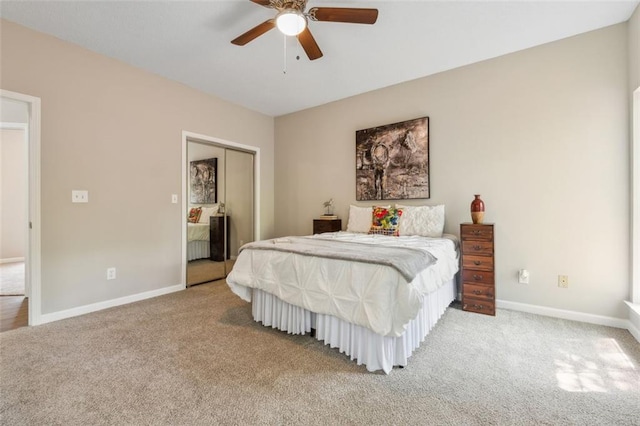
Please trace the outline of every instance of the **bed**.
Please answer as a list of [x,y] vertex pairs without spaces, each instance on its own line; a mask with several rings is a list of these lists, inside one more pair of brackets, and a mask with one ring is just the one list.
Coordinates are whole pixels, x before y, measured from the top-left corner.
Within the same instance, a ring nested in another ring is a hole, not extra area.
[[218,215],[219,205],[215,204],[210,206],[190,206],[187,215],[187,261],[197,260],[203,258],[210,258],[211,253],[210,240],[210,217]]
[[232,291],[244,300],[251,302],[253,319],[265,325],[294,334],[314,334],[315,338],[339,350],[370,371],[382,370],[387,374],[396,366],[406,366],[411,355],[420,345],[457,294],[456,277],[459,265],[458,240],[456,236],[445,234],[438,238],[415,235],[393,236],[341,231],[303,237],[288,237],[255,242],[243,246],[227,281]]
[[209,223],[187,223],[187,260],[190,261],[210,257],[210,227]]

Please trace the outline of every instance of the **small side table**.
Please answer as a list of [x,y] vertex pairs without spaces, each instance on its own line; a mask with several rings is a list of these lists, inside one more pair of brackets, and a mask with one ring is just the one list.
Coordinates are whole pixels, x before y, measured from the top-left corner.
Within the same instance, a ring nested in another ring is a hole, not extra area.
[[[223,261],[230,258],[229,241],[230,243],[229,234],[230,227],[229,225],[230,217],[222,215],[210,216],[210,260],[215,261]],[[226,247],[226,258],[225,255],[225,245]],[[226,242],[225,239],[225,233],[226,235]]]
[[342,226],[341,219],[313,219],[313,234],[317,234],[327,232],[336,232],[341,230]]

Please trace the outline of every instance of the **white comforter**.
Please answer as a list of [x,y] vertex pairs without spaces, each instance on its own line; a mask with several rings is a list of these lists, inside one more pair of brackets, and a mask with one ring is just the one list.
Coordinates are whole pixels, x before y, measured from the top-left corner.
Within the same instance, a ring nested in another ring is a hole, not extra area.
[[226,279],[231,290],[246,301],[251,301],[252,288],[257,288],[275,295],[286,302],[306,309],[313,312],[331,315],[349,322],[366,327],[383,336],[400,336],[404,331],[406,324],[416,316],[425,295],[437,289],[445,282],[452,279],[458,269],[458,257],[455,236],[450,236],[440,239],[414,236],[398,237],[337,232],[316,235],[308,238],[332,239],[379,245],[413,247],[430,252],[438,261],[434,265],[423,270],[416,278],[409,282],[395,269],[390,266],[336,259],[315,257],[280,251],[254,250],[243,250],[238,257],[232,271]]
[[187,241],[194,241],[198,240],[205,241],[209,241],[210,236],[209,233],[209,223],[188,223],[187,236]]

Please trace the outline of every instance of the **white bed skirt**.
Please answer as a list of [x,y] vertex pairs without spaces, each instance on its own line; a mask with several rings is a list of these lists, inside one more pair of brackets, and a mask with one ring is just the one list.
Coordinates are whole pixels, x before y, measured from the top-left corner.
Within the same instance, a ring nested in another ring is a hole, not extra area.
[[195,240],[187,243],[187,260],[189,261],[198,259],[203,258],[210,258],[210,242],[202,240]]
[[330,315],[312,313],[302,308],[289,304],[270,294],[253,288],[252,309],[253,319],[266,325],[293,334],[309,333],[312,327],[316,329],[316,338],[347,355],[359,365],[364,364],[368,371],[382,370],[388,374],[394,366],[406,366],[411,355],[419,346],[456,296],[455,278],[424,297],[423,305],[416,318],[410,321],[403,335],[398,337],[382,336],[366,328],[346,322]]

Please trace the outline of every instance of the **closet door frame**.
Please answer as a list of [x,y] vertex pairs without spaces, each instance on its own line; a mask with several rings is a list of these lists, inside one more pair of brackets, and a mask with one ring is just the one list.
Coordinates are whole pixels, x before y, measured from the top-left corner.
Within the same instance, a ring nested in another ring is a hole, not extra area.
[[249,153],[254,156],[253,167],[253,236],[254,240],[260,240],[260,228],[260,148],[254,146],[242,144],[214,137],[182,130],[182,166],[181,189],[181,223],[181,233],[182,255],[181,270],[182,284],[186,289],[187,261],[187,225],[184,215],[188,207],[188,175],[189,171],[187,166],[188,160],[187,152],[188,142],[193,142],[209,144],[221,147]]

